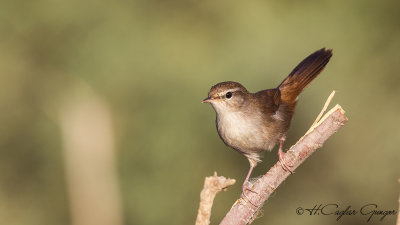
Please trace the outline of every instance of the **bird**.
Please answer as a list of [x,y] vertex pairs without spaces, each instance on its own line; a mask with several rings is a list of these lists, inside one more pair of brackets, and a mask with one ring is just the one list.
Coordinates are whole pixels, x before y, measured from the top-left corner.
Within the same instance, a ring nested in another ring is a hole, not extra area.
[[216,125],[219,136],[226,145],[244,155],[249,161],[250,167],[242,186],[243,194],[247,191],[252,191],[248,186],[250,177],[253,170],[261,160],[262,153],[266,151],[271,151],[278,142],[279,144],[278,156],[280,164],[285,171],[291,172],[290,167],[284,160],[283,144],[292,119],[299,96],[306,86],[318,76],[325,67],[332,56],[332,49],[327,49],[323,48],[314,52],[300,62],[284,80],[275,88],[263,90],[253,93],[249,92],[243,85],[237,82],[227,81],[218,83],[211,87],[207,97],[202,102],[211,104],[216,113]]

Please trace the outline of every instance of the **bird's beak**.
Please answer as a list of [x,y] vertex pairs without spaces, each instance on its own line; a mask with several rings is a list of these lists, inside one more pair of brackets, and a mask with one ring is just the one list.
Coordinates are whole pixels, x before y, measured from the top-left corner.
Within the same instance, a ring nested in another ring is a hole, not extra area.
[[203,100],[202,99],[202,103],[209,103],[214,100],[212,97],[208,97]]

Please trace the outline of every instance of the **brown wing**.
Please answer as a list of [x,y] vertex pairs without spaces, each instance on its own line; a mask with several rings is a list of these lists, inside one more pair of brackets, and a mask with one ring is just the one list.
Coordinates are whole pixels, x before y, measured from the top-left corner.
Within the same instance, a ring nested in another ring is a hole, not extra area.
[[281,103],[281,94],[280,90],[276,88],[277,89],[269,89],[261,91],[258,92],[253,95],[255,95],[255,99],[257,99],[257,103],[262,109],[265,113],[274,113],[278,110],[279,106]]

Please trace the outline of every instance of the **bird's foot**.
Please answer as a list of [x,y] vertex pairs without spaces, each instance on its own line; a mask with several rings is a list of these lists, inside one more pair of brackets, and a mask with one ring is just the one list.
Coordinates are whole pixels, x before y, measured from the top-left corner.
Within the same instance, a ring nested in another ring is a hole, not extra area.
[[242,188],[242,193],[241,198],[242,198],[247,202],[248,202],[254,206],[257,207],[257,205],[251,201],[249,197],[246,194],[247,191],[257,194],[259,194],[247,185],[251,183],[247,181],[243,183]]
[[282,167],[285,171],[289,171],[291,173],[295,173],[289,168],[292,167],[294,166],[287,163],[286,163],[285,159],[284,161],[285,154],[280,148],[278,152],[279,160],[279,161]]

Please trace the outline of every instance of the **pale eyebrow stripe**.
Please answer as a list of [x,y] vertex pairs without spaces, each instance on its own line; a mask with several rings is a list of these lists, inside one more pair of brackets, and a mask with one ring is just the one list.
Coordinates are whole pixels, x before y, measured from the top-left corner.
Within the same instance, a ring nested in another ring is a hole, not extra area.
[[218,94],[219,98],[223,97],[225,94],[225,93],[229,92],[233,92],[241,90],[241,88],[232,88],[234,89],[229,89],[225,92],[221,92]]
[[228,92],[231,91],[229,92],[234,92],[240,90],[240,88],[236,88],[232,89],[229,89]]

